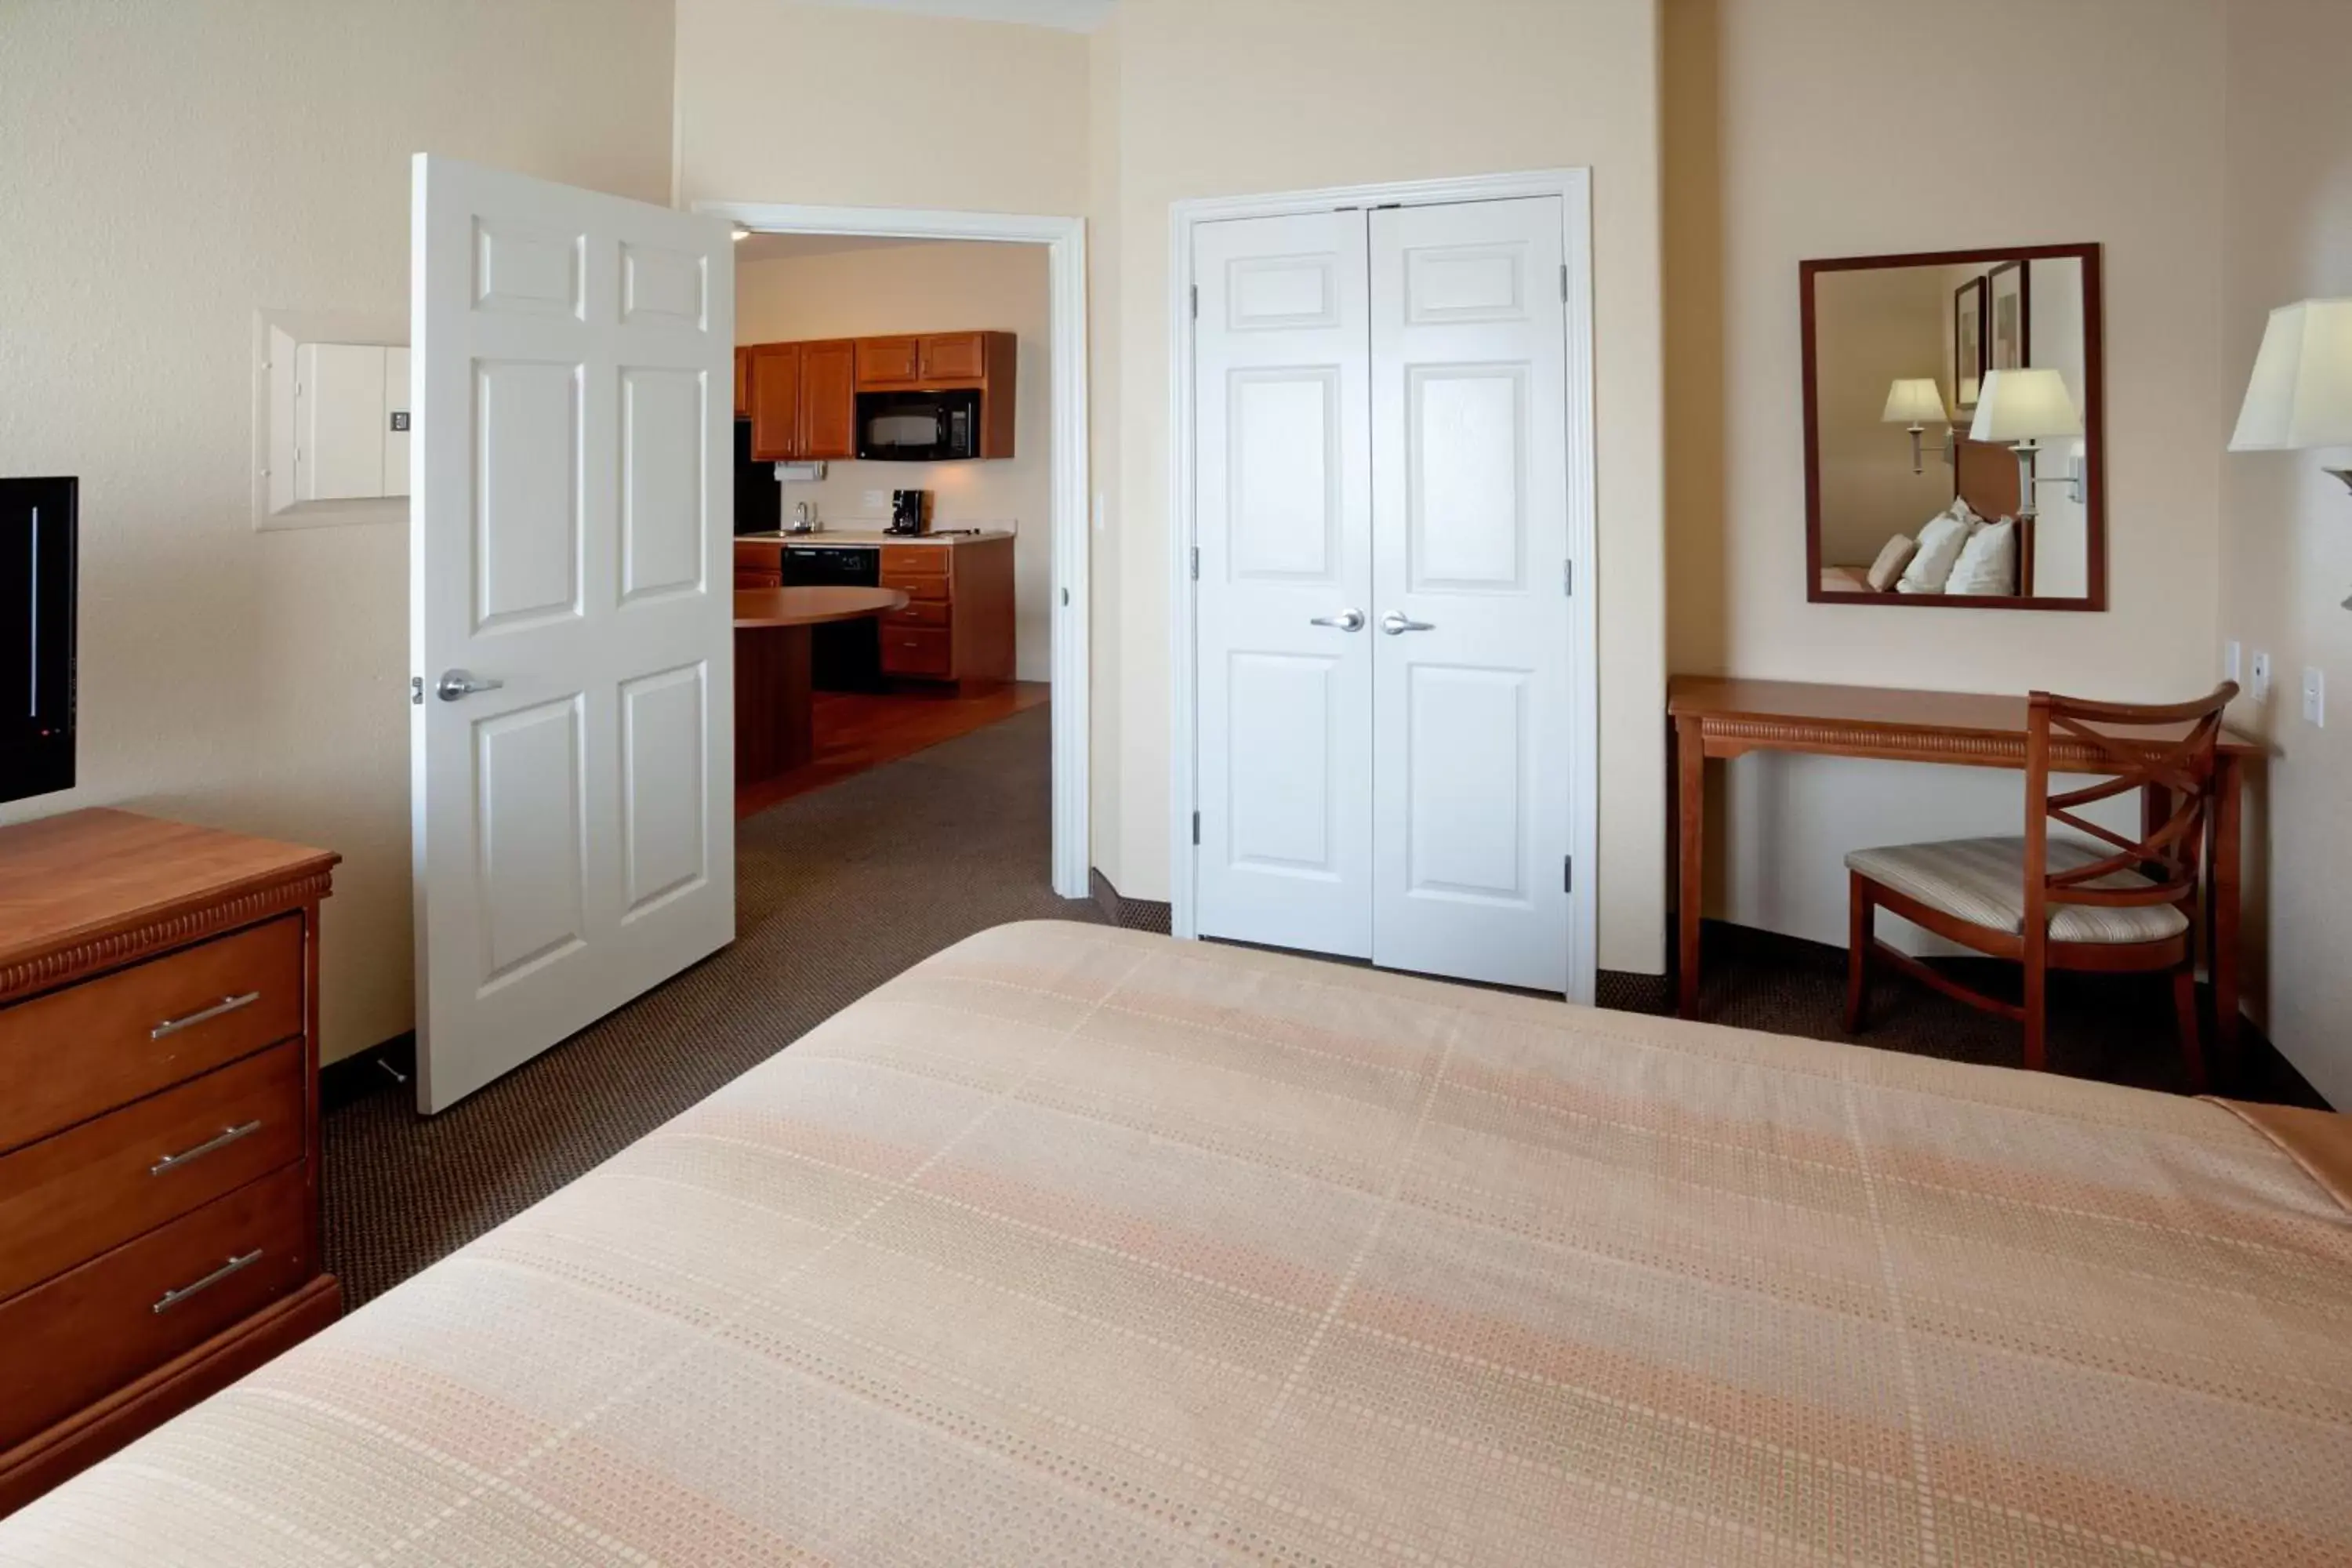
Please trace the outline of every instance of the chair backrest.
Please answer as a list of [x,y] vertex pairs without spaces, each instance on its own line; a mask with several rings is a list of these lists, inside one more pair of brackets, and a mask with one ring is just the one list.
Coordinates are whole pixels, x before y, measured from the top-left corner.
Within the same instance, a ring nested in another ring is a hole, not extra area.
[[[2025,935],[2031,943],[2046,934],[2049,905],[2138,906],[2183,903],[2198,891],[2216,784],[2215,757],[2223,711],[2240,689],[2226,681],[2208,696],[2175,705],[2137,705],[2087,700],[2036,691],[2031,695],[2028,733]],[[2115,848],[2112,855],[2053,874],[2048,866],[2048,828],[2053,820]],[[2140,836],[2130,837],[2077,815],[2078,808],[2098,801],[2145,790]],[[2063,760],[2057,771],[2108,774],[2094,784],[2056,795],[2049,794],[2053,743],[2083,745],[2089,761]],[[2138,887],[2092,886],[2119,871],[2137,871],[2147,880]]]

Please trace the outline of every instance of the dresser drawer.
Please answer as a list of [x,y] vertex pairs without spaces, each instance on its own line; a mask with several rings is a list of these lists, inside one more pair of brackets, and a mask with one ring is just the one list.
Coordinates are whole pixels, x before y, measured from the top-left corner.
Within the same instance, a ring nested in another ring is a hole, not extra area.
[[952,672],[952,637],[949,631],[922,628],[885,627],[880,635],[882,667],[887,673],[945,677]]
[[943,578],[948,575],[950,546],[885,545],[880,547],[879,573],[887,584],[892,578]]
[[0,1449],[5,1449],[230,1326],[310,1277],[304,1165],[297,1164],[255,1182],[0,1306],[0,1384],[11,1392],[0,1405]]
[[0,1151],[12,1148],[181,1082],[303,1030],[305,1015],[301,917],[291,915],[0,1010]]
[[291,1040],[0,1158],[0,1301],[303,1156],[307,1060],[302,1041]]
[[947,627],[951,620],[950,605],[943,601],[911,600],[906,606],[885,613],[883,619],[886,625],[923,627]]

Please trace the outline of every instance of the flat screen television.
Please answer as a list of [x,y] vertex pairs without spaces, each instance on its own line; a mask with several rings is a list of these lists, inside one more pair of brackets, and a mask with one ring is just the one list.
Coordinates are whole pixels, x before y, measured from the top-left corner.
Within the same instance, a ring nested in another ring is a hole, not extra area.
[[0,479],[0,803],[67,789],[74,784],[77,627],[78,481],[73,478]]

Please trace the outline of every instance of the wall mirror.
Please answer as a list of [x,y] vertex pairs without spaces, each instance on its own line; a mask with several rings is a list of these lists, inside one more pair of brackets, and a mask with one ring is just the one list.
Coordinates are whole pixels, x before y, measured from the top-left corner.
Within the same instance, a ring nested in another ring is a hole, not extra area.
[[1819,604],[2101,611],[2105,600],[2100,256],[2094,244],[1809,260],[1801,265],[1810,599]]

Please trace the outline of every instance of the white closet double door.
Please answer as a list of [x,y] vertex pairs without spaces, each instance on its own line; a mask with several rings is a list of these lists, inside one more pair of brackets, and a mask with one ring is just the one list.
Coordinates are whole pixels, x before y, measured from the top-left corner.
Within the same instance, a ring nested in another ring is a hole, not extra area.
[[1562,200],[1549,196],[1209,222],[1194,229],[1197,784],[1196,924],[1201,934],[1370,959],[1381,966],[1557,991],[1569,988],[1573,702]]

